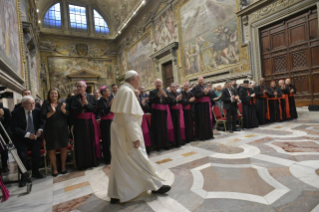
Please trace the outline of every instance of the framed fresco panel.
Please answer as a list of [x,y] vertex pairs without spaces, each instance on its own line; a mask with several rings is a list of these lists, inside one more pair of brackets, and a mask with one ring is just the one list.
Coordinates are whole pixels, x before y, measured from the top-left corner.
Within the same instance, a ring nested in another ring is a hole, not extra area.
[[58,88],[60,92],[61,98],[66,98],[71,91],[69,85],[69,81],[68,76],[73,73],[81,71],[87,71],[87,72],[99,75],[100,77],[97,83],[100,87],[104,85],[109,86],[115,82],[115,73],[114,75],[112,60],[106,59],[81,58],[63,57],[48,57],[48,66],[50,82],[50,86]]
[[202,72],[206,72],[223,69],[240,63],[237,21],[236,10],[236,0],[204,0],[189,0],[182,4],[179,9],[181,37],[182,43],[182,50],[183,64],[185,72],[185,76],[201,74]]
[[141,79],[141,85],[145,86],[145,88],[149,88],[153,86],[156,76],[155,74],[153,62],[151,57],[150,56],[152,52],[151,35],[150,33],[149,33],[141,39],[134,45],[128,50],[127,54],[128,66],[128,70],[133,70],[137,71],[140,75]]
[[173,11],[171,7],[166,11],[154,21],[154,45],[157,51],[175,41],[176,32],[175,31],[175,16]]
[[19,13],[20,9],[18,5],[19,0],[1,0],[0,3],[0,57],[1,65],[5,66],[4,68],[11,71],[20,78],[24,79],[23,72],[22,56],[21,45],[22,47],[20,36],[20,25],[21,23]]

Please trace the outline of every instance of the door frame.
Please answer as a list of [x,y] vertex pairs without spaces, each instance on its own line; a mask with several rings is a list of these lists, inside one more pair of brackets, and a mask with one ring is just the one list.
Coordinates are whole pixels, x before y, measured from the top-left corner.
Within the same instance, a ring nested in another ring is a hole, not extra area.
[[172,66],[173,82],[175,82],[175,79],[173,67],[173,62],[172,60],[165,63],[162,63],[161,66],[162,70],[162,74],[163,84],[164,84],[166,85],[162,87],[165,87],[165,89],[169,86],[171,85],[167,85],[165,84],[166,82],[165,69],[165,65],[167,65],[171,64]]

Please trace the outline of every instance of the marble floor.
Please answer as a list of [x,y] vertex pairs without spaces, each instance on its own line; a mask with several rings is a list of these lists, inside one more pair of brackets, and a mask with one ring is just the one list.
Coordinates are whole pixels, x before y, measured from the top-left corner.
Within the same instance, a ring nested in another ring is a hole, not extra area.
[[[319,212],[319,112],[309,112],[304,108],[298,108],[300,119],[292,121],[267,125],[251,130],[245,130],[231,134],[219,131],[214,140],[202,142],[194,142],[177,149],[151,153],[150,159],[166,181],[166,184],[172,185],[172,190],[166,195],[154,195],[149,192],[145,192],[135,199],[124,204],[111,205],[107,196],[108,178],[110,167],[102,165],[93,169],[82,171],[73,170],[71,165],[69,174],[59,176],[55,178],[48,176],[43,180],[33,180],[33,191],[29,194],[25,194],[25,189],[18,188],[17,184],[8,185],[11,197],[8,201],[0,204],[0,211],[11,212],[25,211],[40,212],[55,211],[59,212],[70,211],[84,212],[88,211],[97,212],[129,211],[144,212],[158,211],[162,212],[184,212],[188,211],[203,212],[219,211],[242,212],[266,212],[270,211],[291,212]],[[11,161],[11,173],[6,178],[15,177],[16,165]]]

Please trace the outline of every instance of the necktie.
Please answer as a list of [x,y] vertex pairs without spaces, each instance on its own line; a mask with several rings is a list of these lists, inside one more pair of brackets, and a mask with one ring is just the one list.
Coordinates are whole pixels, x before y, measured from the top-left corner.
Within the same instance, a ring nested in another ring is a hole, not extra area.
[[31,115],[31,111],[29,111],[28,114],[28,123],[27,132],[29,132],[33,134],[35,134],[33,122]]

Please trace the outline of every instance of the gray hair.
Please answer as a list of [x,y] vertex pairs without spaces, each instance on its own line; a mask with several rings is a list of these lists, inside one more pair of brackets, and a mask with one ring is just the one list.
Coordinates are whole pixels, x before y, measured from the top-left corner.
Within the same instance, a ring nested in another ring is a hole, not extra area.
[[28,101],[28,100],[32,100],[35,101],[33,97],[31,96],[26,96],[22,97],[22,98],[21,102],[24,103]]
[[130,82],[132,82],[130,81],[138,76],[138,73],[133,73],[133,75],[129,78],[124,81],[128,83]]
[[170,87],[175,86],[177,86],[177,83],[171,83]]

